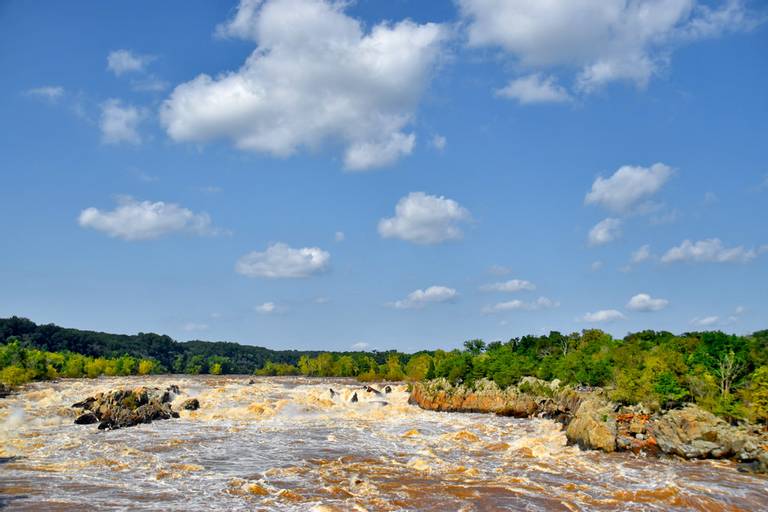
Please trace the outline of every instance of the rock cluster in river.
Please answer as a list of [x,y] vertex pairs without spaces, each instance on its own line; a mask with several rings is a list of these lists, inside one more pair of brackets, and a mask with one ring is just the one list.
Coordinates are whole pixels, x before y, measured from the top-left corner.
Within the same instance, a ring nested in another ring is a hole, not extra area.
[[541,416],[555,419],[564,425],[568,441],[585,449],[598,449],[606,452],[623,451],[641,452],[652,455],[665,454],[676,455],[687,459],[702,458],[733,459],[742,462],[740,469],[758,472],[768,472],[768,434],[747,426],[734,426],[693,404],[677,409],[653,414],[641,405],[623,406],[609,400],[602,389],[562,387],[557,380],[550,383],[527,376],[519,385],[501,389],[492,381],[480,380],[472,386],[452,385],[444,379],[413,384],[410,402],[428,410],[455,412],[484,412],[517,417]]
[[[83,412],[75,420],[75,424],[89,424],[98,423],[98,429],[115,429],[163,419],[178,418],[179,414],[171,408],[171,402],[175,396],[179,394],[179,387],[172,385],[164,390],[152,387],[139,387],[132,389],[119,389],[97,394],[71,406],[79,409]],[[197,399],[189,399],[182,404],[183,409],[196,410],[199,406]]]

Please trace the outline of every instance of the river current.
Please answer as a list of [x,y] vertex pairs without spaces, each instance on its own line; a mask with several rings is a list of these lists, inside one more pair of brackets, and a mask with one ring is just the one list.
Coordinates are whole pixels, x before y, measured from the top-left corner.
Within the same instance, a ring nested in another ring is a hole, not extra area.
[[[167,510],[462,511],[511,510],[539,511],[624,510],[766,510],[768,506],[768,478],[738,473],[733,463],[722,461],[685,461],[583,451],[568,445],[560,425],[545,419],[516,419],[477,414],[456,414],[425,411],[409,404],[406,386],[398,385],[388,394],[367,393],[354,381],[333,379],[255,378],[241,376],[156,376],[68,380],[28,385],[21,392],[0,401],[0,508],[23,511],[138,510]],[[177,383],[183,393],[173,401],[176,406],[189,396],[200,399],[201,409],[181,412],[180,418],[111,431],[98,431],[95,425],[74,425],[72,403],[115,387],[164,386]]]

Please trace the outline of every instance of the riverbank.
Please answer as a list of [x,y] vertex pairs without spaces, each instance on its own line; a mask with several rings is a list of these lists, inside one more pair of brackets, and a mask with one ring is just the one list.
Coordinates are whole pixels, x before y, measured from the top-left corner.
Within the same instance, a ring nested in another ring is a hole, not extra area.
[[553,419],[563,424],[568,442],[584,449],[593,449],[605,452],[626,451],[650,456],[671,455],[689,459],[729,459],[739,462],[739,470],[760,473],[768,473],[768,433],[752,425],[733,426],[693,404],[686,404],[676,409],[653,412],[642,405],[624,406],[610,400],[602,389],[562,386],[558,381],[548,382],[529,377],[523,379],[519,385],[500,389],[493,381],[481,380],[471,386],[453,385],[445,379],[414,383],[409,402],[430,411],[485,413],[522,418],[540,417]]

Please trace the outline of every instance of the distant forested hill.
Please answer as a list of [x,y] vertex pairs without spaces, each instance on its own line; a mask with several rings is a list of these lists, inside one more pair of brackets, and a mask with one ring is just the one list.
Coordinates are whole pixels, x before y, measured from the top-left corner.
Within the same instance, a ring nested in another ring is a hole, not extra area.
[[[177,342],[168,336],[151,333],[139,333],[135,335],[116,334],[61,327],[53,324],[39,325],[28,319],[15,316],[0,320],[0,344],[12,337],[18,338],[24,346],[52,352],[68,351],[94,357],[115,358],[127,354],[138,359],[154,359],[169,371],[180,373],[207,373],[207,366],[212,361],[225,363],[224,373],[250,374],[264,366],[266,362],[297,365],[301,356],[317,357],[321,351],[273,350],[261,347],[228,342],[215,342],[197,341]],[[382,365],[393,352],[350,352],[349,355],[361,357],[368,355]]]

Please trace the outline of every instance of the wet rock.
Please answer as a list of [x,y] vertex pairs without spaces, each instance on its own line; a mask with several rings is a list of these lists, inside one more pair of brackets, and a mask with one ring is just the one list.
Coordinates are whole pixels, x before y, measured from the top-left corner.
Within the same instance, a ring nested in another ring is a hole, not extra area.
[[330,397],[333,399],[337,393],[331,388],[329,388]]
[[184,401],[181,406],[182,409],[187,410],[193,411],[199,409],[200,405],[199,400],[195,398],[191,398]]
[[380,396],[381,392],[370,386],[365,386],[364,389],[367,393],[373,393]]
[[387,385],[386,387],[385,385],[384,392],[387,393],[387,394],[392,392],[392,389],[390,385]]
[[75,424],[85,425],[90,424],[96,423],[100,420],[92,412],[88,412],[78,416],[75,420]]
[[11,392],[11,391],[10,387],[2,383],[0,383],[0,398],[4,398],[8,396]]
[[353,403],[354,403],[358,402],[359,398],[358,400],[357,392],[354,392],[352,396],[350,401]]
[[98,394],[76,403],[72,407],[88,411],[81,415],[75,420],[75,424],[91,424],[99,422],[98,429],[114,429],[132,426],[142,423],[149,423],[156,420],[178,418],[178,414],[171,409],[170,397],[180,393],[178,386],[173,385],[163,390],[156,388],[140,387],[133,389],[120,389]]

